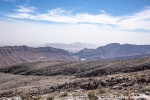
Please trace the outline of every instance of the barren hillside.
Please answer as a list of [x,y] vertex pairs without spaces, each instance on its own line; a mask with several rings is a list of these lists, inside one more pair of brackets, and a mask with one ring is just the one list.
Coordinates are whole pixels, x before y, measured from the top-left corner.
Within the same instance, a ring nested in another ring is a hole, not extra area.
[[[129,94],[136,93],[140,94],[141,93],[150,92],[150,58],[146,56],[146,58],[135,59],[129,60],[113,60],[91,61],[75,61],[65,62],[61,61],[41,62],[36,62],[19,64],[11,66],[0,67],[0,97],[12,97],[17,95],[18,96],[25,99],[33,99],[40,95],[43,99],[41,100],[46,100],[43,98],[54,97],[55,97],[55,100],[64,100],[60,95],[65,92],[66,93],[68,93],[66,98],[65,100],[72,100],[72,99],[69,98],[74,98],[73,100],[78,98],[81,98],[81,100],[85,100],[82,98],[88,98],[87,94],[91,92],[93,93],[100,98],[105,98],[101,95],[105,95],[106,99],[107,97],[108,99],[109,95],[114,95],[129,93]],[[81,94],[84,96],[86,97],[82,97]],[[103,99],[98,99],[101,100],[105,100]],[[146,100],[150,100],[148,99],[143,99]],[[148,98],[150,97],[146,97],[144,98]],[[115,99],[118,100],[120,99]]]
[[68,55],[68,54],[65,50],[53,48],[51,47],[45,47],[35,48],[24,46],[8,46],[4,47],[0,47],[0,66],[10,65],[20,63],[30,62],[45,61],[69,61],[76,60],[76,59]]
[[140,58],[146,56],[150,54],[150,45],[140,45],[126,44],[122,44],[122,45],[118,43],[110,43],[112,44],[108,44],[104,46],[99,47],[96,49],[88,49],[86,48],[76,53],[72,54],[73,55],[79,58],[80,59],[94,60],[99,59],[125,59]]
[[129,60],[110,60],[92,61],[76,61],[64,62],[60,61],[50,62],[40,62],[26,63],[10,66],[1,67],[0,70],[1,72],[8,73],[23,75],[49,76],[62,75],[70,75],[78,77],[87,77],[98,76],[114,74],[123,73],[137,72],[138,71],[146,70],[150,69],[150,58],[148,57],[145,58]]

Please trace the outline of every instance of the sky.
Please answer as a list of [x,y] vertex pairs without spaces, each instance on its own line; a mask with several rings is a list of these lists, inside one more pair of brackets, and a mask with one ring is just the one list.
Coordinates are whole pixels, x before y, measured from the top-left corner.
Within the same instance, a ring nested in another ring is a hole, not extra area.
[[111,43],[115,43],[126,44],[124,43],[143,45],[150,44],[150,0],[0,0],[0,46],[20,45],[35,46],[39,46],[46,43],[72,43],[77,42],[94,44],[105,45]]

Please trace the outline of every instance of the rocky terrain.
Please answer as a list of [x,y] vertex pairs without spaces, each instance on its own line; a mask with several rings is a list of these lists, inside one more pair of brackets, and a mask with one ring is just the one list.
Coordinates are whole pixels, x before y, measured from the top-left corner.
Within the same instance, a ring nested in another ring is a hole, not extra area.
[[29,62],[46,61],[69,61],[76,60],[76,59],[68,55],[68,54],[65,50],[53,48],[51,47],[43,47],[35,48],[24,46],[8,46],[4,47],[0,47],[0,66],[10,65],[20,63]]
[[16,74],[23,75],[30,75],[47,76],[64,75],[72,75],[78,77],[87,77],[98,76],[115,74],[122,73],[127,73],[140,71],[145,70],[149,70],[150,68],[150,58],[148,57],[145,58],[129,60],[110,60],[92,61],[76,61],[64,62],[60,61],[50,62],[40,62],[26,63],[10,66],[8,66],[0,67],[0,72]]
[[0,67],[0,98],[10,98],[7,100],[14,100],[13,98],[25,100],[124,100],[125,97],[128,100],[150,100],[150,57],[143,58],[128,60],[113,60],[91,61],[71,61],[67,62],[59,61],[55,61],[47,62],[49,61],[41,62],[37,62],[18,64],[12,66],[8,66]]
[[93,60],[102,59],[130,59],[143,57],[149,55],[150,55],[150,45],[138,45],[126,44],[122,44],[122,45],[118,43],[111,43],[113,44],[109,44],[105,46],[102,46],[96,49],[88,49],[86,48],[76,53],[72,54],[72,55],[77,57],[81,59]]
[[[10,46],[0,47],[0,66],[4,66],[16,64],[29,62],[48,61],[77,61],[78,59],[83,60],[95,60],[114,59],[112,60],[129,59],[140,58],[148,56],[150,56],[150,45],[135,45],[125,44],[121,45],[117,43],[113,43],[105,46],[100,47],[96,49],[88,49],[86,48],[76,53],[71,53],[71,52],[60,49],[58,49],[51,47],[42,47],[36,48],[25,46]],[[70,48],[70,46],[71,45],[71,47],[77,47],[75,46],[83,47],[83,44],[78,43],[68,45],[64,44],[65,46]],[[61,45],[60,43],[60,47],[62,47]],[[54,45],[56,44],[51,44]],[[59,48],[59,45],[58,46]]]

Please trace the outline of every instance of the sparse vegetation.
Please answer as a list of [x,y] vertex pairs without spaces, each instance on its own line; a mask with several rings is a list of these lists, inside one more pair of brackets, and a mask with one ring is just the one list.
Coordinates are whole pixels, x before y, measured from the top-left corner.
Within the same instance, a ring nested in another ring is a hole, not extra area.
[[49,97],[45,100],[53,100],[54,97]]
[[[148,59],[144,58],[140,59],[139,59],[120,61],[107,60],[99,61],[81,61],[63,62],[45,62],[41,64],[41,62],[27,63],[20,64],[6,67],[2,68],[0,68],[0,72],[10,73],[14,74],[29,75],[47,76],[65,75],[74,75],[74,76],[82,78],[83,77],[88,77],[103,76],[111,74],[121,73],[132,72],[141,71],[145,70],[146,69],[150,69],[150,62]],[[108,67],[107,67],[108,65],[112,65]],[[101,72],[103,73],[98,73]],[[67,65],[67,69],[66,67]],[[33,69],[34,67],[34,71]],[[110,69],[111,67],[111,71]],[[124,67],[125,66],[127,67]],[[144,66],[144,69],[143,68]]]
[[129,92],[126,91],[124,94],[125,96],[129,96]]
[[41,96],[36,96],[38,97],[34,98],[34,100],[41,100]]
[[[104,96],[108,94],[108,93],[113,94],[120,94],[128,96],[130,92],[131,93],[134,93],[132,92],[137,91],[143,93],[145,93],[147,90],[149,93],[150,89],[149,88],[145,88],[150,85],[150,77],[149,79],[150,73],[150,66],[150,58],[143,58],[141,59],[128,60],[118,61],[109,60],[97,61],[82,61],[60,62],[41,62],[27,63],[10,66],[0,68],[0,89],[1,91],[0,96],[13,96],[18,94],[21,93],[21,97],[25,97],[25,100],[27,100],[28,97],[32,98],[36,95],[38,95],[51,94],[48,96],[56,96],[55,98],[63,99],[63,97],[70,98],[68,97],[73,97],[74,98],[83,94],[83,97],[87,98],[85,94],[86,94],[91,91],[95,91],[93,93],[89,93],[88,95],[88,99],[91,100],[97,100],[97,96]],[[33,100],[39,100],[42,98],[38,96]],[[48,100],[52,100],[54,98],[50,97],[46,99]],[[143,66],[149,68],[146,70],[143,69]],[[22,90],[21,91],[20,87],[27,87]],[[68,92],[66,93],[58,94],[63,91]],[[9,92],[4,92],[2,91],[7,91],[6,90]],[[9,90],[12,90],[11,93]],[[72,94],[69,92],[73,92]],[[19,89],[15,89],[18,88],[19,86]],[[69,96],[68,95],[67,93],[69,93]],[[80,76],[80,78],[77,77]],[[3,80],[6,79],[8,80]],[[124,92],[127,91],[129,92]]]
[[102,94],[106,93],[106,90],[104,88],[100,88],[102,89],[99,89],[99,93]]
[[118,88],[119,90],[123,90],[121,89],[124,87],[120,86]]
[[68,96],[68,94],[67,93],[63,93],[59,95],[60,98]]
[[98,97],[94,95],[96,94],[94,94],[90,92],[89,94],[88,92],[88,99],[91,100],[98,100]]

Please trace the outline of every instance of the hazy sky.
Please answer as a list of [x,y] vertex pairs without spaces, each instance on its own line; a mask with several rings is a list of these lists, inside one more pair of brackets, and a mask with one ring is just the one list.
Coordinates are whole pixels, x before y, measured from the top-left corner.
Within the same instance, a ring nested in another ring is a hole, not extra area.
[[150,0],[0,0],[0,46],[9,45],[21,45],[36,46],[41,45],[47,43],[69,43],[78,42],[104,45],[110,43],[118,43],[125,44],[123,43],[138,44],[150,44]]

